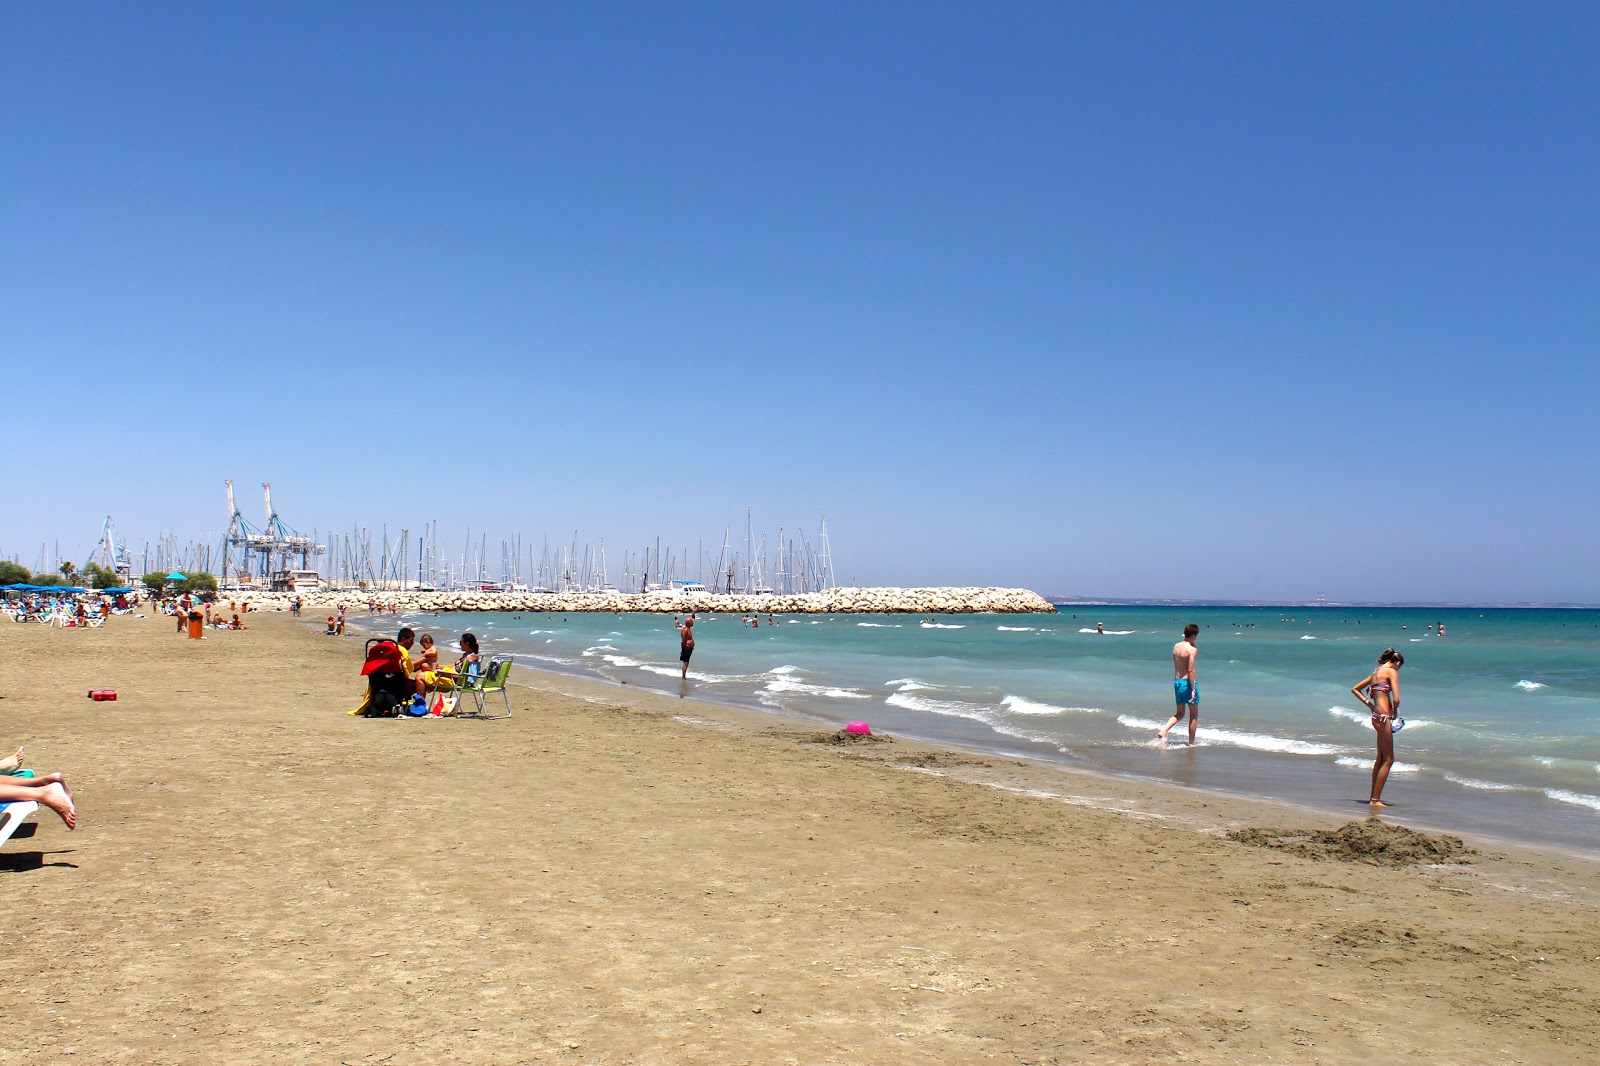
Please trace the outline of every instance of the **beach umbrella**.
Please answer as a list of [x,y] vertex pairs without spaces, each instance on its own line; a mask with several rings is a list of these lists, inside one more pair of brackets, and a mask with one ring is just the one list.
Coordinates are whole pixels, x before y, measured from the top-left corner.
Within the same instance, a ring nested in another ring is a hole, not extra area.
[[179,572],[173,572],[168,574],[166,580],[171,581],[179,581],[186,580],[186,575]]

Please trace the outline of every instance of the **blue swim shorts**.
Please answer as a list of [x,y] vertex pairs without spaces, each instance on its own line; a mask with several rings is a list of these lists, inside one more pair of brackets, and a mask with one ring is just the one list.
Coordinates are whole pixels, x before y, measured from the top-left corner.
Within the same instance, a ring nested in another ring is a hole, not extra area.
[[1188,679],[1175,679],[1173,683],[1177,705],[1191,705],[1198,706],[1200,701],[1197,682],[1193,686]]

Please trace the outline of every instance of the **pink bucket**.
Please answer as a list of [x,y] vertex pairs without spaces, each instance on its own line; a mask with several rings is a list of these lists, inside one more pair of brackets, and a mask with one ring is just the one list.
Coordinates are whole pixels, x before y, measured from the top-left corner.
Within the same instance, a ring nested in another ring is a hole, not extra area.
[[863,721],[854,721],[847,724],[846,731],[852,734],[865,735],[871,735],[871,729],[869,724]]

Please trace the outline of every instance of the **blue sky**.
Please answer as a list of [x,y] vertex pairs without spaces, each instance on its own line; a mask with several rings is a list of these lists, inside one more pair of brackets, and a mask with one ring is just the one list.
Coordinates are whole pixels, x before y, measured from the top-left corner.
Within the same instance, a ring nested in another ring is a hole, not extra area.
[[720,541],[724,524],[814,529],[826,512],[842,577],[875,584],[1019,584],[1054,593],[1144,596],[1600,601],[1596,347],[1600,331],[1600,10],[1590,5],[1380,4],[354,5],[8,5],[0,14],[0,350],[12,423],[0,552],[32,564],[45,541],[81,558],[108,512],[131,541],[214,538],[227,521],[222,479],[235,478],[253,521],[267,480],[285,518],[304,530],[440,522],[442,537],[606,538],[608,549]]

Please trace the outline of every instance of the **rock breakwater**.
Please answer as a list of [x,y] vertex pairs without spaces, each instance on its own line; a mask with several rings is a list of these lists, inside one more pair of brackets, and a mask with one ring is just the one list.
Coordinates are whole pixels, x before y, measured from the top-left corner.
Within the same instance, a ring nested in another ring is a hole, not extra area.
[[[326,590],[299,593],[305,610],[320,611],[343,605],[353,608],[366,606],[369,601],[409,611],[628,612],[683,613],[688,611],[734,613],[910,613],[914,614],[999,613],[1052,613],[1055,608],[1039,594],[1025,589],[960,587],[938,588],[850,588],[813,593],[749,595],[697,593],[500,593],[464,591]],[[221,601],[249,602],[252,610],[286,609],[295,594],[235,591],[219,593]]]

